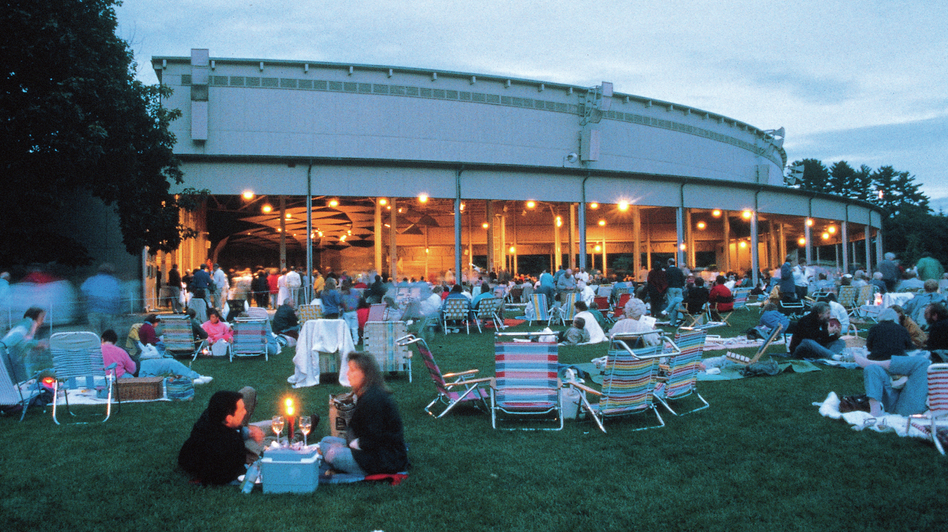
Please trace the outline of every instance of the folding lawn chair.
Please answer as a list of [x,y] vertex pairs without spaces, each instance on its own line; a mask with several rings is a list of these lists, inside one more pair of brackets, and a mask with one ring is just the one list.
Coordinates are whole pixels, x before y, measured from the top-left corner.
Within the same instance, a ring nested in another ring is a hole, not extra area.
[[321,307],[318,305],[299,305],[297,312],[299,319],[299,326],[301,327],[306,322],[310,320],[321,319]]
[[719,311],[722,322],[729,326],[730,326],[729,319],[734,312],[742,310],[747,311],[749,310],[747,304],[751,289],[749,288],[736,288],[733,292],[733,307],[731,311],[723,311],[727,313],[725,314]]
[[567,325],[571,323],[577,312],[575,306],[575,302],[578,300],[579,294],[578,292],[561,293],[561,305],[551,312],[551,322],[559,321],[561,325]]
[[663,357],[661,344],[631,350],[627,344],[619,345],[614,342],[608,351],[601,392],[577,382],[569,382],[568,385],[600,397],[599,403],[591,404],[585,395],[581,395],[581,404],[604,433],[606,432],[604,425],[606,418],[624,417],[635,414],[653,412],[657,418],[660,425],[643,427],[633,430],[643,430],[663,427],[664,423],[655,405],[654,394],[659,359]]
[[263,355],[268,362],[267,341],[266,335],[268,322],[264,320],[248,318],[238,318],[235,322],[233,328],[233,342],[229,349],[230,353],[229,361],[233,362],[234,357],[257,356]]
[[948,418],[948,364],[930,364],[927,371],[928,381],[928,396],[927,403],[930,410],[924,414],[910,415],[906,427],[907,432],[913,419],[920,419],[927,418],[931,423],[927,430],[940,454],[945,455],[945,450],[937,435],[938,421]]
[[174,355],[191,357],[192,363],[206,346],[206,339],[195,338],[190,318],[185,315],[168,315],[162,317],[161,321],[163,329],[162,340],[165,346],[166,351]]
[[781,333],[783,329],[782,325],[778,325],[773,328],[763,344],[758,349],[753,357],[748,357],[731,352],[727,352],[725,356],[728,359],[739,364],[746,366],[757,362],[768,349],[773,342]]
[[471,317],[470,302],[466,298],[449,298],[444,301],[444,306],[442,310],[443,330],[446,336],[449,332],[448,321],[458,323],[458,327],[463,323],[467,334],[470,334],[470,325]]
[[266,309],[262,307],[251,307],[248,311],[248,318],[255,319],[262,319],[269,320],[269,315]]
[[619,319],[623,316],[625,304],[633,297],[626,289],[616,289],[618,290],[626,290],[618,296],[616,306],[614,307],[613,318]]
[[[35,397],[39,396],[42,391],[40,384],[39,376],[42,372],[38,373],[23,383],[18,382],[18,380],[10,375],[3,360],[0,360],[0,405],[4,406],[6,411],[10,411],[12,407],[19,407],[21,410],[20,422],[23,420],[31,402]],[[0,351],[0,356],[7,356],[4,349]]]
[[531,301],[533,305],[535,318],[528,321],[530,326],[534,321],[539,322],[545,322],[549,325],[551,318],[548,306],[548,303],[546,295],[541,293],[533,293],[531,296]]
[[522,300],[522,296],[524,289],[520,287],[511,288],[506,297],[506,301],[510,303],[520,303]]
[[859,293],[857,287],[849,286],[840,286],[837,296],[837,302],[845,308],[850,315],[854,313],[857,306],[856,303],[856,299]]
[[[437,418],[442,417],[458,405],[472,403],[479,408],[487,408],[486,401],[490,394],[482,386],[491,382],[493,378],[474,378],[479,370],[475,369],[454,373],[442,374],[429,348],[423,338],[407,335],[397,340],[397,345],[404,347],[414,344],[418,351],[436,387],[438,394],[425,408],[425,412]],[[430,410],[438,401],[446,405],[443,411],[436,415]]]
[[[101,422],[107,421],[110,417],[116,363],[104,368],[100,339],[95,333],[83,331],[54,333],[50,338],[50,348],[53,358],[54,387],[53,416],[54,422],[58,425],[57,411],[60,385],[66,390],[82,388],[92,390],[99,386],[105,386],[107,393],[106,416]],[[68,393],[63,393],[68,414],[75,416],[71,411],[68,400]]]
[[[678,353],[667,353],[667,363],[659,366],[665,366],[665,376],[659,376],[660,384],[656,386],[655,398],[664,405],[669,412],[676,416],[689,414],[709,407],[708,403],[697,391],[697,374],[701,361],[707,333],[703,330],[676,334],[675,341]],[[671,408],[669,402],[678,401],[693,394],[702,404],[686,412],[678,413]]]
[[479,332],[481,332],[481,322],[485,325],[490,321],[494,324],[495,332],[505,328],[503,322],[498,315],[498,311],[501,306],[502,300],[495,297],[485,297],[480,300],[475,310],[476,314],[476,322],[478,326]]
[[377,304],[372,304],[371,303],[367,320],[369,322],[381,321],[385,321],[386,311],[387,305],[383,303],[379,303]]
[[[495,338],[495,379],[491,386],[492,428],[497,429],[498,412],[508,416],[544,416],[555,415],[559,423],[558,427],[542,430],[562,430],[564,423],[560,394],[561,383],[558,374],[558,344],[551,342],[515,342],[514,338],[529,338],[543,333],[496,333]],[[536,430],[531,427],[523,430]]]
[[689,312],[686,305],[683,302],[678,309],[680,324],[677,328],[684,329],[706,328],[709,326],[705,321],[710,322],[710,318],[709,303],[705,303],[698,312],[693,314]]
[[406,345],[399,344],[397,340],[407,335],[407,324],[403,321],[370,321],[365,324],[364,329],[365,338],[364,343],[364,350],[372,354],[378,362],[380,369],[389,372],[407,372],[410,383],[412,379],[411,368],[411,352]]

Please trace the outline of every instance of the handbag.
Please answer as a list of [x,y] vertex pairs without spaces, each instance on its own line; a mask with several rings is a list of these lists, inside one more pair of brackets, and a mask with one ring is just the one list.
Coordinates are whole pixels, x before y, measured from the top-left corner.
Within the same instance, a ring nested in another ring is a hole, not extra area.
[[870,412],[869,398],[865,394],[861,395],[855,395],[845,396],[840,400],[839,409],[840,413],[847,413],[857,411]]
[[166,388],[166,394],[168,398],[173,401],[191,401],[194,397],[195,393],[192,379],[182,376],[172,376],[167,378],[165,382]]

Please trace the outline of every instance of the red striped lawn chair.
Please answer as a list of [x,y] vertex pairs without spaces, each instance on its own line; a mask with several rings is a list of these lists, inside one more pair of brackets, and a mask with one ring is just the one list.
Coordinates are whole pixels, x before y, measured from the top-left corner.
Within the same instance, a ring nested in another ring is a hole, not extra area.
[[927,429],[936,447],[941,454],[945,456],[945,450],[937,435],[937,422],[948,417],[948,364],[930,364],[927,371],[928,381],[928,400],[929,412],[910,416],[906,428],[906,432],[913,419],[928,418],[931,424]]
[[[518,416],[547,417],[554,415],[559,426],[542,430],[562,430],[564,423],[560,395],[561,384],[558,375],[558,344],[549,342],[512,341],[516,336],[525,337],[536,336],[536,333],[498,333],[495,337],[495,380],[491,387],[492,428],[498,429],[498,417],[514,417]],[[535,427],[517,427],[533,431]]]
[[[398,345],[404,347],[414,344],[420,355],[436,387],[438,394],[425,408],[425,412],[437,418],[442,417],[458,405],[463,404],[473,404],[480,408],[487,408],[486,401],[490,393],[481,386],[491,382],[492,378],[474,378],[479,370],[475,369],[455,373],[443,374],[435,361],[432,353],[424,340],[412,335],[408,335],[397,340]],[[438,402],[446,405],[443,411],[437,415],[430,410]]]
[[256,356],[263,355],[268,362],[266,330],[267,328],[267,321],[258,319],[246,318],[238,318],[233,325],[233,342],[230,348],[230,361],[232,362],[235,356],[241,357],[246,356]]

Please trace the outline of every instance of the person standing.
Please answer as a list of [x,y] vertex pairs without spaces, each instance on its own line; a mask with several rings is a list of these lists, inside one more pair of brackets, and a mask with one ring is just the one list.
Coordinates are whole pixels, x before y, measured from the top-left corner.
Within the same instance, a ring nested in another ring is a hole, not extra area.
[[194,272],[191,283],[191,287],[193,296],[199,298],[205,298],[209,297],[208,290],[212,280],[210,274],[208,273],[206,264],[201,264],[199,269]]
[[103,263],[99,268],[98,273],[85,281],[81,286],[81,291],[85,299],[89,324],[98,335],[104,330],[114,328],[113,321],[121,312],[121,304],[122,294],[120,282],[114,277],[114,267],[108,263]]
[[648,272],[647,281],[647,288],[649,297],[650,309],[652,316],[657,317],[660,315],[662,305],[664,302],[664,296],[667,289],[667,278],[665,272],[661,266],[661,261],[655,261],[652,269]]
[[224,303],[228,298],[230,286],[226,273],[221,269],[219,264],[216,263],[212,266],[214,267],[213,278],[214,296],[213,303],[216,308],[222,308]]
[[168,274],[168,279],[167,288],[173,312],[177,314],[182,311],[182,305],[180,300],[182,279],[178,270],[178,265],[174,263]]
[[685,276],[683,271],[675,265],[675,258],[669,258],[667,267],[665,271],[667,285],[666,296],[667,304],[661,315],[670,315],[670,323],[677,323],[677,310],[683,299],[683,291],[685,284]]
[[302,284],[302,280],[298,272],[296,272],[295,267],[291,266],[285,276],[285,282],[288,293],[288,298],[293,300],[295,304],[299,304],[299,294]]
[[895,253],[887,252],[884,256],[884,260],[879,262],[877,266],[877,271],[882,273],[882,279],[886,286],[887,291],[890,292],[894,291],[901,277],[898,265],[895,262]]

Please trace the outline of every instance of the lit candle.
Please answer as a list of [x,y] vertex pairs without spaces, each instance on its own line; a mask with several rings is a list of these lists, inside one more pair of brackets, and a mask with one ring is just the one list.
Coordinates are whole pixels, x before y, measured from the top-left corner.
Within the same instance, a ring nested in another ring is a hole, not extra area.
[[294,434],[294,430],[295,410],[292,398],[285,398],[285,418],[288,429],[287,434],[287,444],[289,445],[292,441]]

